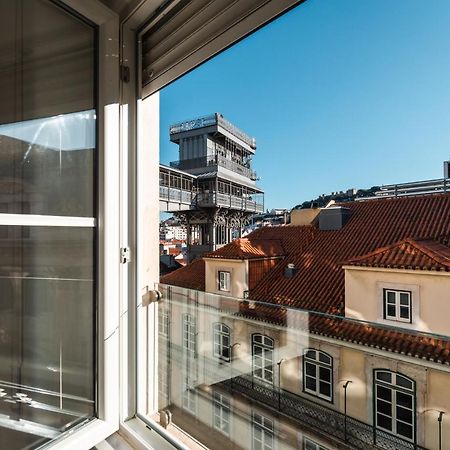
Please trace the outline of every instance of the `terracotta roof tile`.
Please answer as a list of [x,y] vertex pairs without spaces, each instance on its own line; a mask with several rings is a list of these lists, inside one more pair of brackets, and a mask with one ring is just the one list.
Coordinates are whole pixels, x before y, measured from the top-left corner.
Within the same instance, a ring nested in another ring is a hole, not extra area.
[[204,291],[205,289],[205,263],[203,259],[199,259],[186,266],[176,270],[160,278],[160,282],[165,284],[183,287],[190,289]]
[[388,328],[371,323],[358,322],[354,320],[310,312],[291,310],[282,307],[260,304],[252,305],[247,302],[242,302],[238,315],[253,319],[306,331],[309,333],[328,337],[410,356],[425,359],[439,363],[450,365],[450,341],[439,336],[407,330]]
[[444,271],[450,271],[450,248],[434,240],[428,240],[416,241],[412,239],[407,239],[390,246],[383,247],[365,255],[349,260],[346,264],[350,265],[368,267],[377,267],[401,269],[414,269]]
[[283,248],[279,239],[265,239],[245,238],[241,238],[235,240],[219,249],[214,252],[204,255],[205,258],[232,259],[247,259],[284,256],[286,253]]
[[[442,245],[436,241],[448,240],[450,233],[450,194],[439,194],[363,201],[345,203],[346,208],[351,209],[351,216],[343,228],[336,231],[321,231],[312,226],[294,226],[262,228],[247,236],[254,239],[279,239],[287,253],[283,261],[268,273],[249,294],[252,299],[305,309],[333,313],[341,312],[344,301],[344,273],[341,262],[373,252],[381,247],[390,246],[406,239],[414,239],[424,252],[443,253]],[[285,278],[284,271],[289,263],[296,265],[298,272],[293,278]],[[442,262],[445,254],[441,254],[440,264]]]

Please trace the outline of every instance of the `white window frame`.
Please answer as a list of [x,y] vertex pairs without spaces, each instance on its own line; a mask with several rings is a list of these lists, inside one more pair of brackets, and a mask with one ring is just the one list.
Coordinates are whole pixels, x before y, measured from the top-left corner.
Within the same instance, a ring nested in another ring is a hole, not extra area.
[[[333,357],[327,353],[313,348],[309,348],[304,351],[303,358],[303,390],[307,393],[331,402],[333,401]],[[320,383],[325,383],[330,385],[330,395],[328,396],[320,392]],[[316,389],[314,390],[307,388],[306,383],[307,378],[313,378],[315,381]],[[320,376],[321,369],[329,372],[330,376],[330,381],[321,379],[321,374]],[[308,375],[306,368],[308,364],[315,368],[315,375]],[[320,357],[329,359],[328,363],[322,360]],[[314,358],[310,357],[307,353],[314,353]]]
[[159,335],[164,337],[167,338],[169,337],[169,313],[166,305],[162,304],[158,304],[158,331]]
[[231,272],[229,271],[219,270],[218,273],[218,290],[224,292],[230,292],[231,280]]
[[[413,304],[412,293],[411,291],[385,288],[383,292],[383,304],[384,316],[383,314],[385,320],[401,322],[408,323],[412,323],[413,317]],[[408,318],[402,318],[400,312],[402,308],[407,308],[409,314]],[[395,309],[395,315],[388,315],[388,305],[393,305]],[[406,294],[408,297],[408,305],[402,305],[401,302],[402,298],[401,297]],[[389,303],[389,294],[394,294],[394,303]]]
[[320,444],[309,438],[305,437],[303,439],[303,444],[302,449],[305,450],[311,450],[309,449],[316,450],[329,450],[328,448]]
[[[98,242],[97,279],[98,317],[99,328],[96,336],[98,373],[97,380],[97,416],[78,430],[71,430],[47,446],[52,449],[77,450],[81,448],[91,448],[119,429],[119,408],[117,392],[119,392],[119,279],[120,275],[119,262],[119,209],[116,190],[119,180],[119,85],[118,81],[119,68],[118,59],[108,55],[118,55],[119,22],[117,15],[98,2],[81,2],[74,0],[61,0],[65,5],[91,22],[98,27],[98,98],[96,109],[98,134],[97,138],[98,165],[98,226],[97,230]],[[84,227],[92,228],[95,224],[94,219],[88,218],[35,215],[1,214],[0,225]]]
[[212,400],[213,418],[213,428],[217,430],[221,433],[228,437],[230,436],[231,432],[231,403],[229,397],[221,393],[214,391]]
[[119,53],[119,23],[118,16],[102,4],[94,1],[60,0],[69,8],[97,26],[98,70],[98,85],[96,111],[97,122],[98,182],[98,203],[97,222],[94,218],[50,216],[42,215],[0,214],[0,225],[67,227],[83,227],[92,228],[97,225],[98,258],[97,267],[98,329],[96,336],[97,354],[97,416],[77,430],[71,430],[47,445],[50,449],[78,450],[82,448],[91,448],[119,429],[119,338],[118,334],[119,322],[119,281],[120,275],[119,246],[119,208],[116,189],[119,182],[119,169],[116,162],[119,158],[119,62],[117,57],[110,57]]
[[[252,373],[254,378],[268,384],[274,384],[274,339],[268,336],[261,334],[252,334]],[[256,370],[261,370],[262,376],[255,374]],[[256,351],[258,348],[262,352]]]
[[186,354],[195,356],[197,347],[197,328],[196,321],[195,317],[188,313],[183,314],[182,333],[182,346],[185,353]]
[[[230,327],[225,324],[221,322],[213,323],[213,355],[217,358],[224,361],[229,362],[231,358],[231,336]],[[224,350],[228,350],[228,357],[224,355]],[[224,340],[227,338],[228,340],[228,345],[224,344]]]
[[[252,416],[252,449],[255,450],[259,447],[264,450],[268,447],[271,449],[275,449],[275,425],[273,420],[268,418],[263,415],[253,411]],[[259,430],[261,438],[255,434]]]
[[[414,380],[405,375],[385,369],[376,369],[374,372],[374,391],[373,395],[374,409],[374,419],[376,428],[385,432],[396,436],[410,442],[415,442],[416,424],[416,414],[415,410],[416,398],[416,390]],[[412,422],[409,423],[397,418],[397,406],[411,411]],[[397,432],[397,422],[401,422],[412,427],[412,437],[409,438]],[[412,408],[407,408],[397,404],[397,397],[398,393],[411,397]],[[379,425],[378,420],[378,415],[381,415],[390,419],[392,424],[392,430],[387,429]],[[391,401],[378,397],[378,387],[391,390]],[[387,415],[381,411],[378,410],[378,401],[391,406],[391,415]],[[391,375],[391,382],[380,380],[377,376],[382,373]],[[405,380],[412,385],[408,388],[399,384],[399,380]]]
[[192,385],[192,381],[187,374],[182,381],[182,386],[181,405],[183,409],[196,416],[197,408],[197,398],[196,394],[195,389]]

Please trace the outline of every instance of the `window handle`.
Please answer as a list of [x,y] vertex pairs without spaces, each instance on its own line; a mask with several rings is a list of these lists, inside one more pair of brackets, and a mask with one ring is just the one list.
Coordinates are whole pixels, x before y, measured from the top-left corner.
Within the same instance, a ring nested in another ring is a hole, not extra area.
[[150,290],[148,286],[147,286],[143,289],[145,290],[143,295],[142,296],[142,306],[145,307],[151,304],[152,303],[157,303],[161,301],[163,297],[161,292],[157,290]]

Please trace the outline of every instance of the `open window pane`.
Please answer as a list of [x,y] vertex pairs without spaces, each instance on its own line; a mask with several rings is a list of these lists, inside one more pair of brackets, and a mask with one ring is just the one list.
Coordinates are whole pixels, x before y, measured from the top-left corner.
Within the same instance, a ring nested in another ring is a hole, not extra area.
[[74,426],[92,418],[96,411],[95,344],[97,288],[96,239],[96,117],[95,90],[96,68],[96,32],[94,27],[51,0],[23,0],[0,3],[0,31],[2,46],[0,57],[0,396],[0,447],[17,450],[35,448],[60,437]]
[[[437,422],[415,412],[427,409],[429,390],[416,396],[415,385],[435,389],[429,370],[443,377],[449,328],[438,312],[445,291],[435,292],[438,279],[446,285],[450,226],[448,181],[440,177],[448,129],[440,114],[431,114],[447,87],[450,68],[443,57],[436,67],[446,66],[445,76],[439,76],[443,92],[421,88],[434,84],[424,69],[436,55],[437,44],[445,55],[450,46],[443,43],[444,27],[435,25],[450,14],[443,2],[433,10],[413,0],[413,6],[375,6],[347,0],[350,8],[307,1],[261,31],[142,102],[152,104],[160,120],[152,134],[154,149],[161,147],[159,196],[161,211],[161,261],[174,263],[161,271],[162,300],[146,309],[142,301],[144,332],[139,335],[138,345],[147,349],[148,360],[141,361],[138,372],[146,384],[140,395],[140,414],[168,426],[169,433],[181,429],[210,448],[264,448],[273,441],[265,439],[264,417],[273,423],[274,446],[289,447],[299,443],[292,434],[308,427],[345,446],[413,449],[430,444],[423,431]],[[182,22],[188,10],[181,1],[160,22],[158,17],[145,33],[170,35],[169,24],[177,22],[177,33],[194,25]],[[150,404],[153,374],[144,372],[154,359],[168,368],[167,392],[158,405]],[[152,309],[170,309],[170,342],[158,342],[157,350],[151,341]],[[220,425],[213,392],[224,392],[230,399],[230,434],[225,441]],[[181,322],[187,314],[195,321],[195,352],[187,352],[189,337]],[[439,150],[412,152],[422,142],[439,140]],[[167,239],[169,226],[184,232],[184,239]],[[438,137],[425,131],[424,120],[439,126]],[[205,2],[205,8],[224,6],[222,1]],[[189,408],[187,392],[193,393],[196,408]],[[425,175],[429,162],[431,158],[436,175]],[[418,123],[405,131],[411,114]],[[418,22],[422,27],[422,39],[417,39]],[[189,376],[189,390],[180,381]],[[151,247],[139,246],[141,256]],[[175,426],[165,422],[169,414]]]

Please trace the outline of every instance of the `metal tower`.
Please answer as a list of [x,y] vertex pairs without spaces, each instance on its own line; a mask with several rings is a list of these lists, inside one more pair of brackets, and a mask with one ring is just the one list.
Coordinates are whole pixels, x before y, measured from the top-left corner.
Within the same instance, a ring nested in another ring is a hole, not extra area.
[[256,141],[228,121],[219,112],[211,115],[175,124],[170,127],[170,140],[179,145],[179,160],[170,163],[170,167],[160,166],[160,191],[161,209],[173,213],[187,226],[189,259],[192,260],[207,252],[213,251],[240,236],[243,227],[252,215],[264,211],[264,192],[256,186],[256,174],[252,169],[252,159],[256,149]]

